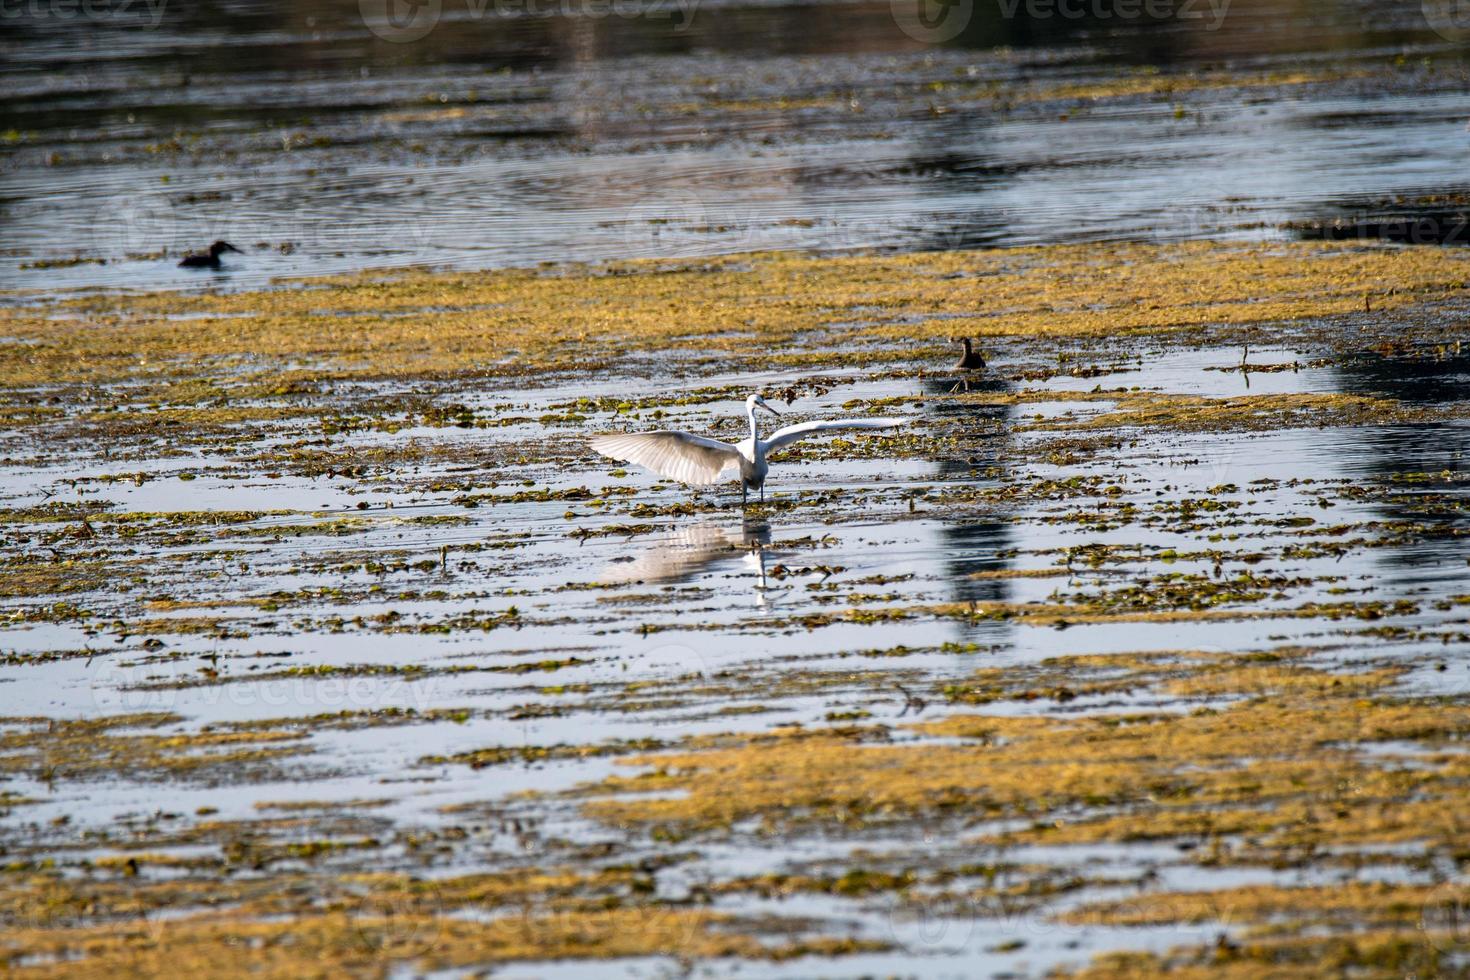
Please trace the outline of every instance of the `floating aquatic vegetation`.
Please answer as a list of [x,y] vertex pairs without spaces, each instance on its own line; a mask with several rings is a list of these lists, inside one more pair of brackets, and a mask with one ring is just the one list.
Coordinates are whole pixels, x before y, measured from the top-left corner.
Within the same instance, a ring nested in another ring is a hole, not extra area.
[[[1463,861],[1466,770],[1466,505],[1457,356],[1442,334],[1465,300],[1465,255],[1358,245],[1197,243],[826,258],[793,255],[555,267],[483,275],[391,270],[248,293],[22,298],[0,312],[0,409],[15,412],[0,533],[4,679],[27,707],[0,725],[0,809],[9,821],[0,881],[5,953],[17,970],[110,973],[161,967],[272,974],[485,968],[513,960],[640,958],[786,960],[917,949],[902,917],[971,923],[965,946],[1019,969],[1030,955],[1102,976],[1154,969],[1310,970],[1317,962],[1438,970],[1440,882]],[[905,435],[805,443],[763,505],[735,514],[727,492],[691,492],[596,460],[585,445],[592,431],[669,427],[737,436],[725,418],[756,363],[796,421],[835,411],[910,416]],[[955,393],[942,338],[959,329],[984,337],[991,374]],[[1111,929],[1102,945],[1071,951],[1067,929]],[[1233,371],[1245,342],[1254,361],[1292,370]],[[1147,928],[1193,930],[1167,951]],[[1167,97],[1145,78],[1129,98]]]

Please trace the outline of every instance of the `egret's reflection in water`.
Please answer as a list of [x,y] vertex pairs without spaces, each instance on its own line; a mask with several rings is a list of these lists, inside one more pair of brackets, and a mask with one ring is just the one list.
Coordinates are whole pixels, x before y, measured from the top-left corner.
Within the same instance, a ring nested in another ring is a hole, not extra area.
[[769,587],[767,576],[768,560],[775,555],[770,548],[772,531],[767,521],[745,517],[738,527],[726,527],[710,522],[700,523],[672,531],[648,543],[643,551],[637,554],[614,559],[598,579],[600,583],[608,585],[643,583],[670,583],[687,581],[701,573],[718,567],[723,563],[739,563],[750,567],[754,573],[757,605],[764,608],[774,604],[772,596],[788,590]]

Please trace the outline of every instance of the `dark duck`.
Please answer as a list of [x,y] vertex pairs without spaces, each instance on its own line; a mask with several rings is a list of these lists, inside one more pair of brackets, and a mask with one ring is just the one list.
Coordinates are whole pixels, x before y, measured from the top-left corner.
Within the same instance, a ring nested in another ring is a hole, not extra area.
[[954,341],[963,345],[964,353],[956,363],[954,369],[964,373],[960,381],[956,383],[953,390],[961,389],[969,391],[970,373],[982,371],[986,368],[986,361],[978,351],[973,350],[971,337],[953,338]]
[[179,262],[179,267],[188,268],[205,268],[218,269],[222,267],[220,256],[223,252],[228,251],[243,254],[240,249],[222,240],[216,240],[206,252],[188,254]]

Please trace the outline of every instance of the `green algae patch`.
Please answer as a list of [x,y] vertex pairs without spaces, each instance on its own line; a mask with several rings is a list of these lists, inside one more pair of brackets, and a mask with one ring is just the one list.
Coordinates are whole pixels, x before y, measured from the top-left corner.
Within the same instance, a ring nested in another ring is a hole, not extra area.
[[[988,103],[997,111],[1008,112],[1020,107],[1071,104],[1088,109],[1147,100],[1174,101],[1193,94],[1228,92],[1247,99],[1263,88],[1287,97],[1291,89],[1385,76],[1385,70],[1317,68],[1286,71],[1194,70],[1160,71],[1156,66],[1110,72],[1106,78],[1077,83],[1058,83],[1047,80],[1030,81],[1016,77],[974,79],[962,76],[928,82],[916,91],[926,99],[930,113],[941,114],[956,111],[972,111],[976,103]],[[814,111],[850,111],[853,107],[850,95],[738,97],[713,92],[700,94],[699,100],[664,105],[664,112],[707,116],[712,112],[782,115]],[[792,218],[783,223],[798,227],[810,226],[811,220]]]
[[421,765],[434,765],[451,763],[464,764],[473,769],[516,763],[530,763],[566,759],[581,759],[654,750],[664,748],[664,742],[654,738],[623,740],[595,744],[575,745],[560,744],[544,746],[526,745],[496,746],[472,750],[447,756],[427,756],[419,760]]
[[[215,977],[293,977],[386,976],[401,967],[430,970],[493,965],[515,960],[608,959],[653,955],[687,959],[730,957],[778,961],[803,956],[836,956],[885,948],[874,941],[827,936],[800,923],[778,927],[787,937],[771,943],[754,935],[773,923],[708,911],[639,901],[648,881],[636,871],[575,872],[531,869],[511,873],[423,879],[391,874],[314,877],[287,875],[269,879],[73,882],[46,875],[0,889],[0,901],[17,926],[0,938],[0,954],[32,976],[94,977],[190,974]],[[150,919],[147,910],[193,906],[213,909]]]
[[1031,428],[1042,430],[1094,430],[1110,428],[1153,428],[1173,432],[1270,432],[1293,428],[1317,428],[1331,426],[1399,424],[1438,421],[1448,417],[1445,411],[1406,405],[1391,399],[1335,393],[1297,393],[1208,398],[1195,396],[1135,393],[1118,397],[1112,410],[1079,418],[1057,419],[1034,423]]
[[0,719],[0,771],[29,774],[47,780],[80,780],[122,775],[137,779],[156,780],[185,776],[224,778],[235,777],[309,750],[298,742],[304,736],[298,732],[267,730],[247,732],[158,732],[183,720],[170,713],[146,713],[90,719]]
[[[3,401],[34,457],[12,461],[57,477],[0,512],[12,669],[84,676],[126,704],[179,704],[181,713],[0,721],[0,805],[19,821],[92,793],[111,811],[32,826],[0,858],[0,958],[20,973],[323,976],[490,970],[507,961],[647,956],[768,960],[865,952],[883,911],[1105,926],[1124,945],[1132,928],[1229,930],[1224,943],[1095,961],[1091,970],[1311,971],[1445,968],[1406,946],[1436,900],[1420,886],[1466,861],[1469,705],[1462,692],[1465,590],[1417,561],[1462,569],[1465,476],[1449,458],[1331,478],[1204,476],[1183,453],[1226,440],[1170,438],[1324,427],[1345,444],[1379,426],[1458,421],[1459,403],[1350,373],[1457,378],[1464,365],[1443,331],[1463,311],[1470,253],[1373,244],[1095,245],[897,256],[760,255],[465,274],[398,270],[292,283],[265,292],[21,298],[0,312]],[[899,436],[812,441],[790,451],[792,481],[747,514],[776,527],[758,573],[735,542],[683,582],[607,581],[662,544],[646,536],[727,513],[725,491],[690,499],[588,455],[585,434],[602,428],[697,427],[747,389],[721,380],[755,368],[783,373],[766,396],[791,402],[856,388],[843,413],[907,415],[917,424]],[[1093,653],[1102,634],[1162,638],[1176,622],[1198,637],[1249,636],[1249,649]],[[950,333],[1003,338],[980,390],[949,393]],[[1417,883],[1335,900],[1300,882],[1397,866]],[[1108,91],[1052,91],[1050,100],[1168,99],[1172,84],[1139,77]],[[1193,879],[1225,869],[1287,885],[1280,895],[1204,892]],[[691,848],[705,838],[774,857],[736,870]],[[1288,348],[1280,363],[1235,366],[1241,344]],[[158,788],[226,785],[229,792],[179,805]],[[1053,658],[1009,662],[1018,628]],[[818,919],[743,907],[793,896]],[[309,780],[350,776],[350,799]],[[930,563],[929,542],[959,560]]]
[[116,570],[104,562],[91,562],[57,558],[51,560],[30,558],[5,561],[0,579],[0,598],[10,599],[51,597],[94,590],[111,583]]
[[1123,902],[1087,903],[1061,917],[1070,924],[1127,926],[1230,925],[1240,937],[1197,947],[1181,946],[1164,953],[1109,953],[1098,956],[1088,968],[1067,975],[1097,980],[1167,973],[1172,976],[1249,978],[1360,975],[1449,975],[1456,972],[1457,953],[1463,940],[1460,917],[1470,894],[1463,884],[1408,885],[1373,882],[1347,882],[1321,887],[1248,886],[1204,892],[1176,892],[1140,896]]
[[1194,92],[1289,87],[1328,83],[1355,78],[1370,77],[1371,73],[1361,70],[1339,70],[1283,71],[1251,73],[1219,71],[1197,71],[1164,74],[1150,67],[1129,75],[1101,82],[1059,85],[1049,84],[1013,91],[1008,89],[1007,98],[1016,102],[1084,101],[1089,102],[1106,102],[1128,98],[1160,96],[1170,98]]
[[1370,929],[1388,926],[1418,926],[1425,918],[1425,908],[1451,900],[1459,902],[1470,900],[1470,887],[1392,884],[1381,882],[1349,882],[1317,887],[1250,886],[1206,892],[1171,892],[1132,897],[1125,902],[1089,903],[1072,910],[1061,918],[1065,921],[1129,926],[1203,923],[1213,921],[1267,925],[1290,913],[1295,922],[1294,928],[1304,930],[1322,926],[1363,925]]
[[1084,807],[1130,808],[1139,831],[1152,826],[1155,814],[1188,813],[1207,824],[1211,813],[1236,807],[1249,811],[1255,833],[1331,840],[1333,819],[1315,826],[1294,819],[1296,804],[1316,798],[1341,800],[1349,815],[1370,823],[1385,804],[1406,795],[1440,797],[1446,806],[1456,799],[1466,763],[1452,755],[1427,757],[1437,764],[1405,769],[1356,751],[1359,745],[1413,741],[1428,749],[1453,744],[1470,726],[1470,706],[1403,702],[1382,696],[1396,673],[1336,674],[1318,671],[1309,683],[1301,667],[1285,665],[1268,685],[1260,668],[1244,675],[1223,670],[1214,675],[1218,692],[1233,678],[1251,695],[1267,689],[1274,695],[1192,712],[1114,716],[1007,716],[961,715],[909,726],[944,742],[895,745],[869,745],[813,730],[800,739],[756,740],[712,751],[638,756],[625,761],[646,770],[637,775],[614,777],[581,789],[586,813],[605,822],[689,832],[725,830],[753,818],[774,832],[810,825],[878,824],[917,819],[1027,817],[1036,828],[1004,839],[1067,840],[1071,818],[1057,822],[1046,815]]
[[[1098,244],[897,256],[815,257],[787,254],[757,254],[683,263],[658,261],[469,273],[394,271],[307,280],[304,287],[222,294],[157,293],[33,302],[0,310],[0,331],[18,341],[0,347],[0,379],[7,386],[149,379],[244,378],[288,364],[312,363],[315,382],[350,377],[462,375],[494,376],[605,365],[637,350],[759,356],[841,323],[848,342],[932,342],[959,331],[980,335],[1078,337],[1182,331],[1210,325],[1239,326],[1326,317],[1360,310],[1371,292],[1380,312],[1459,295],[1470,280],[1470,258],[1454,251],[1336,243],[1206,244]],[[178,417],[178,428],[292,415],[296,407],[229,406]],[[851,364],[855,350],[829,352],[825,362]]]
[[1165,975],[1193,980],[1292,980],[1347,975],[1409,977],[1454,975],[1449,969],[1457,965],[1455,950],[1458,942],[1452,922],[1433,930],[1376,930],[1344,935],[1295,937],[1283,939],[1257,939],[1237,943],[1223,937],[1212,945],[1174,948],[1167,953],[1113,953],[1099,956],[1094,963],[1079,971],[1056,974],[1092,980],[1130,980],[1140,977]]
[[809,613],[791,621],[792,625],[815,629],[841,623],[871,624],[933,617],[955,619],[975,624],[988,621],[1057,628],[1086,624],[1198,622],[1261,619],[1381,619],[1387,616],[1414,614],[1418,607],[1407,601],[1309,602],[1293,607],[1270,607],[1259,603],[1269,595],[1263,592],[1243,591],[1201,576],[1170,589],[1138,585],[1097,593],[1078,593],[1076,602],[973,602],[901,607],[855,608],[839,613]]
[[894,892],[903,892],[920,883],[921,877],[912,871],[891,872],[868,869],[852,869],[842,874],[818,876],[790,874],[771,874],[758,877],[738,879],[719,883],[713,890],[719,893],[738,893],[747,892],[770,898],[807,893],[835,895],[851,898]]

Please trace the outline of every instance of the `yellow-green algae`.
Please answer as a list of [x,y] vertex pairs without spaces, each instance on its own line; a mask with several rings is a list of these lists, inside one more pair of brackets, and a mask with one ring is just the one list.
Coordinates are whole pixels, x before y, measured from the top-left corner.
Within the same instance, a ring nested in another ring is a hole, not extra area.
[[1348,882],[1324,886],[1291,887],[1256,885],[1211,891],[1141,895],[1124,901],[1080,906],[1065,917],[1071,923],[1133,926],[1214,923],[1233,925],[1242,938],[1196,947],[1181,946],[1164,954],[1110,953],[1098,957],[1090,967],[1071,975],[1092,980],[1167,974],[1171,976],[1249,978],[1281,977],[1459,975],[1463,940],[1463,910],[1470,899],[1470,888],[1463,884],[1407,885],[1378,882]]
[[[964,77],[928,82],[916,93],[930,99],[930,111],[941,114],[950,110],[946,102],[993,102],[998,108],[1056,102],[1079,103],[1090,106],[1140,97],[1176,97],[1198,92],[1296,87],[1373,76],[1373,71],[1330,69],[1267,72],[1197,71],[1164,74],[1152,68],[1141,68],[1132,73],[1104,81],[1059,84],[1051,82],[1029,83],[1012,77],[1001,80],[972,80]],[[802,97],[743,98],[724,95],[717,90],[695,101],[671,103],[663,107],[665,112],[708,117],[709,112],[766,113],[784,116],[806,110],[857,111],[849,94]],[[462,108],[393,114],[393,118],[433,119],[441,117],[456,118],[465,112]],[[804,219],[788,219],[787,224],[800,224]]]
[[[975,843],[1068,845],[1172,839],[1191,842],[1190,859],[1205,867],[1233,863],[1307,867],[1330,848],[1412,844],[1432,854],[1463,855],[1470,849],[1470,822],[1460,815],[1470,760],[1460,749],[1470,726],[1470,704],[1394,696],[1403,667],[1348,671],[1314,668],[1308,650],[1286,648],[1269,654],[1236,657],[1199,651],[1059,658],[1041,668],[1042,677],[1097,677],[1213,701],[1188,713],[1108,715],[956,715],[907,726],[918,733],[954,741],[881,745],[815,730],[627,759],[642,771],[580,788],[585,813],[605,822],[673,837],[725,832],[746,820],[757,820],[765,833],[786,834],[805,828],[953,819],[1025,818],[1028,829],[987,833]],[[1434,909],[1466,900],[1438,886],[1361,883],[1325,887],[1253,886],[1203,893],[1165,891],[1075,907],[1059,915],[1064,923],[1130,925],[1180,923],[1249,927],[1239,944],[1181,949],[1169,955],[1101,957],[1085,976],[1142,976],[1178,967],[1223,967],[1238,977],[1315,975],[1312,954],[1345,968],[1405,964],[1434,969],[1454,923],[1425,925]],[[789,877],[726,886],[765,891],[858,889],[840,879]],[[1035,670],[984,669],[979,674],[1023,699]],[[886,887],[907,893],[916,879],[888,877]]]
[[307,750],[298,743],[303,733],[277,730],[163,733],[155,730],[182,721],[181,717],[164,711],[80,719],[0,718],[0,772],[25,772],[48,780],[93,778],[126,773],[135,778],[154,779],[205,772],[219,775],[240,771],[245,765],[272,762]]
[[[1204,865],[1308,860],[1326,846],[1414,842],[1427,848],[1464,849],[1470,829],[1455,806],[1470,775],[1470,761],[1458,749],[1470,725],[1470,704],[1400,699],[1393,691],[1405,668],[1324,669],[1304,647],[1240,656],[1194,651],[1056,658],[1035,668],[981,669],[975,678],[1024,700],[1027,684],[1106,678],[1212,701],[1186,714],[992,716],[967,712],[905,726],[925,741],[888,745],[883,727],[786,727],[760,733],[689,736],[679,752],[629,758],[648,773],[582,787],[573,797],[596,819],[670,837],[721,831],[754,817],[772,834],[807,826],[1001,816],[1024,816],[1030,828],[981,837],[983,844],[1069,844],[1170,838],[1200,840],[1193,859]],[[637,869],[531,869],[420,881],[401,875],[308,875],[292,863],[378,845],[349,835],[294,844],[250,843],[248,828],[196,831],[222,837],[222,859],[133,852],[96,861],[115,876],[79,878],[30,870],[0,877],[0,910],[14,925],[3,942],[35,975],[142,975],[179,962],[210,976],[381,975],[394,962],[412,961],[428,968],[528,959],[645,955],[771,957],[857,952],[872,944],[822,936],[771,943],[754,939],[763,926],[694,908],[645,902],[649,883]],[[1292,968],[1303,948],[1351,950],[1373,962],[1389,948],[1437,963],[1417,932],[1422,909],[1445,898],[1427,887],[1354,885],[1353,889],[1265,888],[1151,895],[1075,907],[1061,916],[1070,923],[1207,923],[1259,929],[1228,948],[1185,949],[1153,962],[1114,957],[1097,962],[1095,976],[1131,963],[1144,972],[1225,955],[1245,977]],[[709,892],[818,893],[846,897],[939,888],[927,901],[946,901],[946,882],[956,874],[994,874],[983,868],[923,873],[855,868],[837,876],[792,875],[710,882]],[[1050,870],[1016,868],[1009,883],[966,893],[1045,913],[1051,897],[1088,884]],[[172,715],[144,715],[74,730],[75,735],[170,724]],[[450,909],[499,909],[512,913],[499,919],[445,917]],[[353,811],[364,801],[290,806],[290,810]],[[216,861],[271,873],[221,878]],[[179,878],[150,879],[152,866],[187,872]],[[125,771],[132,763],[111,750],[102,754]],[[1350,930],[1352,936],[1317,936],[1323,928]],[[10,722],[40,732],[38,718]],[[677,796],[651,799],[637,795],[648,789]]]
[[[638,756],[627,760],[647,770],[635,776],[617,776],[580,790],[587,814],[609,823],[672,828],[682,833],[725,829],[745,819],[759,818],[773,832],[811,824],[903,820],[966,811],[978,816],[1036,818],[1033,830],[1006,835],[1006,839],[1099,840],[1109,826],[1125,838],[1154,826],[1202,834],[1218,819],[1284,845],[1331,842],[1339,832],[1356,841],[1398,841],[1408,832],[1449,845],[1466,833],[1452,806],[1470,773],[1470,760],[1450,749],[1470,727],[1470,705],[1396,699],[1388,692],[1398,671],[1326,672],[1298,664],[1245,663],[1207,668],[1208,693],[1244,698],[1182,714],[992,716],[963,714],[908,726],[927,735],[959,740],[959,744],[875,745],[819,731],[801,731],[799,738],[762,738],[715,750]],[[1411,799],[1439,802],[1444,818],[1411,826],[1384,821],[1384,809]],[[1395,766],[1395,753],[1374,757],[1358,751],[1365,744],[1415,741],[1426,751],[1415,768]],[[1132,820],[1048,819],[1077,806],[1133,807]],[[1201,690],[1188,663],[1163,683]],[[658,790],[656,799],[622,795]]]
[[[341,408],[341,379],[536,375],[548,369],[589,370],[652,348],[730,368],[778,349],[783,366],[935,361],[949,333],[1077,339],[1161,335],[1178,344],[1239,343],[1284,327],[1335,329],[1371,295],[1375,323],[1465,297],[1470,255],[1368,244],[1165,245],[1132,244],[834,259],[771,255],[481,273],[380,272],[229,295],[152,294],[24,301],[1,311],[0,375],[16,424],[56,426],[70,439],[102,434],[181,441],[289,431],[323,437],[410,424],[470,426],[532,422],[404,397]],[[1463,698],[1412,698],[1399,691],[1407,665],[1325,666],[1303,649],[1237,655],[1203,652],[1066,658],[1028,667],[985,667],[931,688],[894,670],[684,678],[599,693],[599,711],[687,710],[690,699],[877,691],[932,713],[900,730],[876,721],[881,710],[833,703],[826,725],[648,741],[468,748],[423,764],[510,765],[634,752],[637,770],[540,803],[583,808],[613,835],[691,842],[754,819],[766,833],[960,820],[966,847],[1178,841],[1185,864],[1323,868],[1395,844],[1451,861],[1470,850],[1459,813],[1470,766],[1460,750],[1470,719]],[[82,859],[17,846],[0,884],[6,947],[19,974],[383,975],[395,961],[441,968],[528,959],[638,955],[777,957],[868,949],[842,936],[789,940],[791,923],[739,922],[698,907],[660,905],[641,871],[550,868],[421,881],[401,875],[351,875],[395,846],[426,859],[470,833],[460,825],[395,833],[365,805],[287,805],[290,818],[227,823],[157,813],[94,844],[104,855]],[[1260,520],[1288,545],[1180,556],[1149,550],[1147,561],[1230,561],[1232,574],[1137,575],[1112,587],[1062,580],[1048,602],[899,602],[856,581],[817,585],[813,595],[855,608],[768,621],[782,630],[936,617],[1042,626],[1266,617],[1376,621],[1418,609],[1390,598],[1295,602],[1289,593],[1310,583],[1276,571],[1237,575],[1237,564],[1331,554],[1423,533],[1414,521],[1290,523],[1238,514],[1238,488],[1124,509],[1124,476],[942,488],[912,499],[927,507],[1047,503],[1046,519],[1090,528],[1134,522],[1255,534]],[[1390,966],[1433,973],[1437,960],[1414,915],[1442,897],[1412,885],[1376,894],[1398,911],[1385,912],[1310,889],[1152,894],[1153,904],[1092,903],[1061,914],[1069,922],[1247,926],[1239,944],[1097,961],[1098,976],[1205,969],[1251,976]],[[460,723],[464,710],[335,713],[193,729],[167,713],[98,720],[10,719],[0,726],[0,772],[42,784],[104,778],[247,779],[309,749],[315,730],[377,724]],[[267,514],[113,514],[101,504],[4,511],[0,523],[26,545],[57,548],[13,562],[10,599],[111,590],[116,602],[137,562],[106,547],[352,536],[393,522],[354,518],[245,526]],[[1121,428],[1204,432],[1425,420],[1429,416],[1385,397],[1297,394],[1207,399],[1142,391],[957,395],[955,401],[1093,403],[1106,410],[1037,424],[1092,436]],[[708,892],[812,893],[849,898],[945,887],[949,870],[859,867],[709,882]],[[171,616],[223,602],[138,591],[110,615],[118,635],[248,636],[254,626],[225,616]],[[272,471],[363,477],[409,458],[409,449],[338,451],[300,441],[250,460]],[[153,688],[368,673],[417,678],[418,664],[291,664],[245,674],[211,665]],[[291,629],[478,630],[537,621],[501,610],[437,621],[400,615],[293,621]],[[416,599],[423,591],[373,592],[374,587],[245,595],[232,602],[252,615],[323,602]],[[346,551],[312,559],[314,569],[440,575],[446,560]],[[565,499],[570,510],[609,503],[613,493],[517,488],[493,494],[466,478],[458,503],[491,506]],[[587,412],[646,412],[730,395],[715,389],[648,404],[563,403],[540,424],[578,427]],[[1146,557],[1098,548],[1055,556],[1058,567],[989,575],[1062,577]],[[803,458],[895,451],[921,455],[938,443],[907,437],[809,447]],[[1075,713],[1076,701],[1146,692],[1184,712]],[[1023,867],[1005,895],[1044,897],[1086,882]],[[16,622],[78,618],[84,610],[65,602],[15,611]],[[1320,499],[1391,500],[1381,488],[1322,487]],[[707,508],[633,512],[620,533]],[[541,671],[577,660],[543,655],[485,669]],[[26,385],[67,386],[54,406],[35,405]],[[1455,503],[1419,496],[1393,504],[1455,514]],[[494,814],[499,803],[443,810],[450,821]],[[119,383],[96,404],[87,385]],[[826,506],[823,495],[770,507]],[[902,647],[853,654],[905,657]]]
[[[1114,405],[1107,411],[1075,418],[1049,418],[1032,424],[1035,429],[1091,430],[1118,427],[1148,427],[1173,432],[1275,431],[1287,428],[1416,423],[1464,414],[1464,408],[1441,409],[1407,405],[1389,398],[1333,393],[1302,393],[1247,395],[1219,398],[1151,393],[1129,393],[1113,396]],[[1051,400],[1097,400],[1098,396],[1075,396],[1063,392]]]
[[[749,933],[751,922],[715,912],[635,901],[638,876],[624,873],[527,872],[420,881],[394,875],[356,875],[334,879],[204,880],[132,888],[105,906],[116,889],[45,879],[7,892],[10,920],[26,923],[0,936],[0,949],[25,960],[19,974],[32,977],[198,976],[275,978],[386,977],[395,963],[411,963],[428,970],[528,959],[609,958],[659,954],[691,959],[722,956],[775,960],[808,955],[833,955],[882,948],[877,942],[811,936],[767,944]],[[150,909],[225,907],[162,918],[147,916]],[[489,915],[453,916],[455,909]]]
[[1118,953],[1099,956],[1094,964],[1070,976],[1092,980],[1129,980],[1140,977],[1165,976],[1195,980],[1298,980],[1341,976],[1406,977],[1455,975],[1457,939],[1452,928],[1418,931],[1405,927],[1398,930],[1364,930],[1348,935],[1311,936],[1259,939],[1238,943],[1223,939],[1212,945],[1176,948],[1165,954],[1143,953]]
[[[309,280],[309,288],[216,294],[152,293],[35,302],[0,309],[0,375],[5,387],[211,376],[238,380],[305,361],[315,366],[277,379],[280,392],[314,378],[455,373],[512,374],[556,368],[590,368],[634,349],[762,357],[839,323],[848,342],[943,338],[954,333],[1063,337],[1162,333],[1214,325],[1244,326],[1356,312],[1372,292],[1379,312],[1461,294],[1470,280],[1470,256],[1454,251],[1340,243],[1224,244],[1206,242],[1174,245],[1118,244],[835,258],[758,254],[690,262],[628,262],[602,266],[470,273],[386,272]],[[859,354],[816,345],[808,352],[836,365]]]

